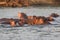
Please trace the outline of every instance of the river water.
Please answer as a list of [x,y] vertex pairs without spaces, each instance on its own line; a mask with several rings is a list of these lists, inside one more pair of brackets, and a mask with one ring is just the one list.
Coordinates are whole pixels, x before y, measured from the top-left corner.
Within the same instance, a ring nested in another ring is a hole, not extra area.
[[[31,26],[23,27],[9,28],[5,28],[1,26],[0,27],[0,40],[60,40],[60,25],[36,25],[38,26]],[[17,16],[18,12],[23,12],[27,14],[27,15],[31,15],[42,16],[46,16],[46,17],[50,15],[52,13],[56,13],[60,14],[60,7],[25,7],[21,8],[0,8],[0,18],[19,18]],[[58,18],[55,19],[59,22],[60,20],[60,17]],[[57,24],[57,22],[55,22],[56,24]],[[60,23],[58,23],[59,24],[60,24]]]

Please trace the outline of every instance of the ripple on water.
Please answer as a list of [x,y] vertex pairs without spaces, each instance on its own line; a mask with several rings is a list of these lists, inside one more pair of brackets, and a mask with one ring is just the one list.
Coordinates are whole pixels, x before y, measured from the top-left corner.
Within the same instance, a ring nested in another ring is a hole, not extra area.
[[[9,28],[10,27],[6,28],[5,26],[5,28],[1,26],[0,27],[0,40],[60,40],[60,25],[44,25],[38,26],[40,25],[36,26],[33,26],[23,27]],[[27,13],[27,15],[35,15],[40,16],[40,15],[43,16],[50,16],[48,15],[52,13],[56,13],[60,14],[60,7],[56,8],[58,7],[52,8],[54,7],[43,7],[45,8],[41,7],[31,7],[27,8],[6,8],[0,9],[0,18],[4,18],[4,17],[9,18],[13,17],[11,18],[18,17],[16,16],[19,10],[19,12],[22,12]],[[59,17],[57,21],[59,21],[60,20]],[[28,14],[28,13],[29,13],[30,14]],[[32,14],[32,13],[33,13],[34,14]],[[46,13],[47,13],[47,14],[46,15]],[[10,15],[9,16],[9,14],[10,14]]]

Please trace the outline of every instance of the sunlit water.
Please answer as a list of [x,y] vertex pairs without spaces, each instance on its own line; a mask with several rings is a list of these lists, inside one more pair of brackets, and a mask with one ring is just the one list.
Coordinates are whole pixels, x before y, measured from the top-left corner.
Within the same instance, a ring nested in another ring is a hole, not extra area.
[[[16,27],[16,28],[4,28],[4,27],[0,26],[0,40],[60,40],[60,25],[37,25],[38,26]],[[6,18],[19,18],[17,17],[18,12],[23,12],[26,13],[27,15],[37,15],[38,16],[40,15],[40,16],[49,16],[51,13],[57,13],[60,14],[60,7],[28,7],[28,8],[23,7],[23,8],[0,8],[0,18],[5,18],[6,17]],[[60,23],[58,23],[60,19],[60,17],[56,19],[58,22],[55,22],[57,24],[57,23],[60,24]]]

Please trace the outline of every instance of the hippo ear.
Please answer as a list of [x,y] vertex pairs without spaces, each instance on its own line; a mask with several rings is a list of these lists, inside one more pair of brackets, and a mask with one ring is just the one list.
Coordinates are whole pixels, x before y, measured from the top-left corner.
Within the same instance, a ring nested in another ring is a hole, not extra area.
[[18,12],[18,16],[20,19],[21,14],[22,13]]

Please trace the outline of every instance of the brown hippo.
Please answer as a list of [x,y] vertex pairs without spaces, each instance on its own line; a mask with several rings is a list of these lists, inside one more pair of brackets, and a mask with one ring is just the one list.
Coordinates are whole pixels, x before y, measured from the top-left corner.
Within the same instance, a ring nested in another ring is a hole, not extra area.
[[18,22],[19,26],[23,26],[24,24],[24,22],[22,21],[20,21]]
[[49,16],[51,17],[55,17],[55,18],[60,16],[56,13],[53,13]]
[[18,16],[20,19],[27,19],[27,15],[24,13],[20,13],[19,11]]
[[49,21],[49,22],[54,21],[53,17],[50,16],[50,17],[45,18]]
[[28,18],[26,22],[28,23],[26,24],[32,25],[36,24],[35,23],[36,16],[28,16]]
[[29,19],[33,19],[33,16],[28,16],[27,18]]
[[[43,16],[35,17],[37,16],[32,16],[28,18],[30,19],[26,21],[28,21],[28,24],[33,25],[37,25],[46,24],[50,24],[47,19]],[[31,18],[32,18],[32,19],[31,20]]]
[[46,18],[47,17],[41,16],[39,17],[38,18],[38,24],[50,24]]

